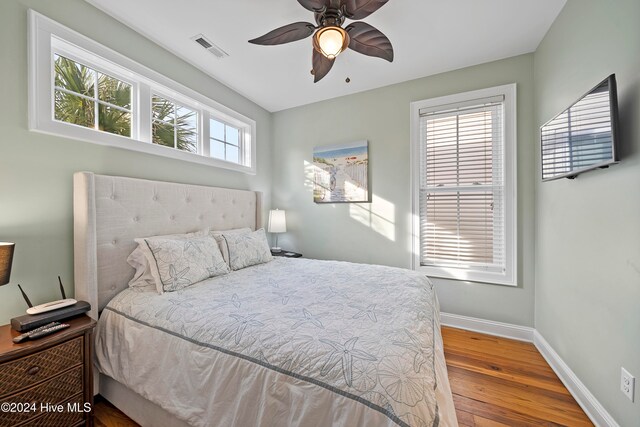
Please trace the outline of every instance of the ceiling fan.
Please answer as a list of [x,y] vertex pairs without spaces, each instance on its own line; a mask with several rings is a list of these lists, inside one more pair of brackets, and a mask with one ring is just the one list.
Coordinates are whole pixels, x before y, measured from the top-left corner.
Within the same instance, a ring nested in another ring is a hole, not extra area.
[[303,39],[313,34],[312,74],[314,75],[314,83],[319,81],[330,71],[337,56],[347,47],[362,54],[382,58],[392,63],[394,55],[392,44],[384,34],[372,26],[364,22],[354,22],[342,29],[345,19],[358,20],[365,18],[383,6],[389,0],[297,0],[301,5],[314,13],[316,25],[306,22],[297,22],[276,29],[262,36],[248,41],[251,43],[261,45],[275,45],[287,43]]

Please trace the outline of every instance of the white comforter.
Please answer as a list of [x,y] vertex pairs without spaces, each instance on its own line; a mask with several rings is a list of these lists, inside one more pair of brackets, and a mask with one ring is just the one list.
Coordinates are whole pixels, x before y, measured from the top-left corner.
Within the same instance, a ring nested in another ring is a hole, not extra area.
[[[159,295],[152,289],[127,289],[115,297],[103,312],[98,325],[96,352],[99,370],[194,426],[333,426],[422,426],[455,425],[448,382],[442,372],[444,367],[439,330],[437,301],[432,285],[425,276],[408,270],[342,262],[279,258],[269,263],[244,269],[194,285],[181,291]],[[437,407],[446,406],[446,417]]]

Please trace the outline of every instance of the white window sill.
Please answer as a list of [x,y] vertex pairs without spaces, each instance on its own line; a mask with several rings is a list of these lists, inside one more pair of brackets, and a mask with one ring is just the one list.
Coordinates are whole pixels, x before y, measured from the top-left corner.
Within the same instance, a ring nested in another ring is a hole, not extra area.
[[37,123],[29,129],[38,132],[105,146],[115,147],[127,150],[133,151],[210,166],[241,172],[248,174],[255,175],[256,173],[255,167],[249,167],[213,158],[207,157],[194,153],[178,150],[174,148],[144,142],[120,135],[107,133],[76,125],[57,121],[48,121],[44,123]]
[[514,277],[510,277],[503,273],[473,270],[449,267],[439,267],[419,266],[415,268],[415,270],[423,273],[432,278],[440,278],[452,280],[493,284],[516,287],[517,285],[517,281]]

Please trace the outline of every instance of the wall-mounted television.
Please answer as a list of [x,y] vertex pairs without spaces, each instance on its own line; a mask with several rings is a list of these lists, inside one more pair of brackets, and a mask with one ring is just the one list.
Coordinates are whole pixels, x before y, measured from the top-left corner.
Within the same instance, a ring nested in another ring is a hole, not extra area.
[[580,173],[598,168],[604,168],[618,161],[617,153],[618,137],[618,111],[616,82],[615,75],[612,74],[562,112],[546,123],[540,128],[541,134],[541,154],[542,180],[547,181],[565,177],[573,179]]

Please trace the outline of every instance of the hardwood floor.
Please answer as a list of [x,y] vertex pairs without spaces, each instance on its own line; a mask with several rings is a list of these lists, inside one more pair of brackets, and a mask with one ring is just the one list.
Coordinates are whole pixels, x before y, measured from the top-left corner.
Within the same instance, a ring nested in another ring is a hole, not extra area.
[[443,333],[445,357],[457,415],[460,426],[480,427],[491,426],[589,426],[593,425],[538,351],[533,344],[445,327]]
[[137,427],[138,425],[104,398],[98,397],[94,405],[94,421],[95,427]]
[[[458,420],[461,427],[564,426],[576,427],[593,425],[537,350],[532,344],[456,329],[443,327],[445,357]],[[137,425],[109,403],[103,399],[95,404],[95,427],[133,427]]]

